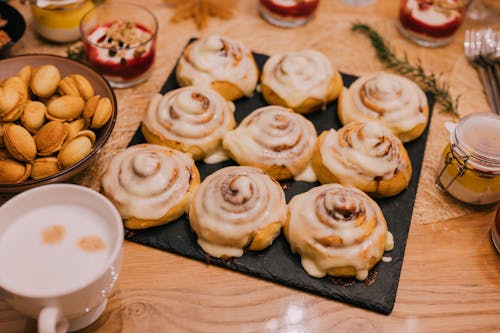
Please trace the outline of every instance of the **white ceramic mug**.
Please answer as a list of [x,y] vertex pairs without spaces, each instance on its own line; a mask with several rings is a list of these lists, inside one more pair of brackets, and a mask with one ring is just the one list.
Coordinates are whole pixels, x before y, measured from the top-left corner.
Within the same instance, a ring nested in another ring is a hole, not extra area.
[[52,184],[31,189],[12,198],[0,207],[0,296],[19,312],[38,320],[38,329],[41,333],[74,331],[86,327],[95,321],[104,311],[108,297],[118,277],[121,267],[124,232],[121,218],[113,204],[101,194],[93,190],[82,186],[69,184]]

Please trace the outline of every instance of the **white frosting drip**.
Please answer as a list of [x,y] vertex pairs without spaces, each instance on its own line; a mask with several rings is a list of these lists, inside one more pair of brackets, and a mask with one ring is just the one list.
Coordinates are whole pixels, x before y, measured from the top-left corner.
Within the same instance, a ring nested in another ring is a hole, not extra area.
[[182,143],[188,146],[197,146],[208,156],[218,151],[223,135],[235,125],[233,110],[234,104],[225,100],[213,90],[191,86],[170,91],[165,95],[156,94],[150,103],[144,123],[150,131],[166,139]]
[[226,81],[238,86],[245,95],[251,96],[257,84],[258,78],[258,70],[250,50],[237,42],[225,37],[213,36],[209,36],[203,39],[200,39],[191,44],[180,59],[179,64],[180,71],[178,75],[189,79],[193,85],[201,86],[209,88],[213,81]]
[[[396,133],[409,131],[419,125],[427,122],[427,115],[420,111],[427,106],[427,100],[423,91],[412,81],[401,76],[385,73],[374,73],[360,77],[351,85],[349,89],[344,89],[342,99],[345,119],[347,119],[346,123],[358,120],[357,115],[359,113],[367,120],[371,119],[382,122],[384,124]],[[370,103],[376,106],[377,110],[372,109],[369,105],[365,105],[361,97],[363,91]]]
[[311,163],[309,163],[302,173],[301,173],[293,178],[297,181],[314,182],[318,181],[317,180],[317,177],[312,167]]
[[198,245],[207,253],[214,257],[218,258],[225,257],[240,257],[244,254],[244,249],[242,248],[229,246],[225,246],[212,243],[204,239],[198,238],[197,241]]
[[223,144],[224,148],[231,152],[238,162],[245,165],[252,165],[256,163],[270,167],[275,165],[287,167],[294,176],[299,176],[306,170],[311,160],[317,135],[313,124],[306,117],[279,106],[268,106],[257,109],[244,118],[238,127],[224,136]]
[[241,256],[245,248],[255,233],[273,223],[286,221],[287,209],[284,193],[280,186],[267,175],[257,168],[241,166],[234,166],[221,169],[208,176],[199,187],[191,203],[189,221],[198,238],[198,243],[204,251],[215,257],[230,256]]
[[180,203],[189,193],[191,177],[191,172],[194,162],[190,156],[181,152],[162,146],[146,144],[132,146],[114,156],[102,178],[102,185],[105,193],[115,204],[123,219],[134,217],[142,219],[158,219],[165,215],[168,211]]
[[[329,269],[338,267],[353,266],[356,270],[356,278],[362,280],[367,277],[370,258],[374,257],[379,261],[383,254],[381,243],[385,245],[388,235],[386,222],[380,209],[376,203],[363,192],[355,188],[338,184],[328,184],[313,188],[307,192],[294,196],[289,204],[290,214],[288,237],[292,250],[300,254],[303,267],[309,275],[316,277],[324,277]],[[332,237],[339,239],[341,244],[329,246],[321,241]]]
[[[439,7],[431,5],[427,6],[422,6],[422,9],[419,5],[419,1],[415,0],[408,0],[406,4],[407,9],[408,9],[413,17],[419,21],[431,26],[440,26],[446,24],[455,20],[461,16],[460,11],[450,9],[446,10],[440,10]],[[457,1],[453,0],[448,2],[450,6],[457,3]]]
[[345,126],[338,131],[331,129],[319,148],[323,164],[328,169],[337,176],[343,184],[347,184],[355,186],[371,182],[376,177],[383,179],[391,179],[399,168],[402,170],[408,168],[402,155],[401,146],[401,141],[386,128],[378,123],[374,122],[366,123],[352,123]]
[[334,74],[334,71],[328,58],[320,52],[312,50],[306,50],[298,52],[292,52],[285,54],[278,54],[269,58],[265,64],[263,70],[263,82],[274,91],[292,107],[297,107],[308,98],[311,97],[327,102],[329,84]]
[[219,146],[216,151],[215,151],[209,155],[204,158],[203,161],[208,164],[214,164],[225,161],[229,159],[229,157],[224,149],[220,146]]
[[393,249],[394,247],[394,241],[393,234],[389,231],[388,230],[387,235],[385,247],[385,251],[389,251]]

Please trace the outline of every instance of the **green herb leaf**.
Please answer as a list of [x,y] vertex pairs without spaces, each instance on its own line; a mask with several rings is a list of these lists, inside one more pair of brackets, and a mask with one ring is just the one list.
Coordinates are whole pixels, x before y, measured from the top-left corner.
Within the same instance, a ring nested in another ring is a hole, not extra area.
[[452,112],[455,116],[459,116],[457,112],[460,96],[453,98],[449,91],[449,87],[446,83],[441,81],[441,74],[427,73],[423,68],[420,60],[417,60],[415,65],[411,64],[406,53],[402,59],[398,58],[391,48],[389,44],[380,36],[378,32],[368,25],[361,23],[355,23],[351,27],[352,31],[359,32],[367,36],[370,40],[380,61],[388,67],[393,69],[400,74],[406,76],[414,81],[425,91],[434,95],[437,102],[442,105],[445,111]]

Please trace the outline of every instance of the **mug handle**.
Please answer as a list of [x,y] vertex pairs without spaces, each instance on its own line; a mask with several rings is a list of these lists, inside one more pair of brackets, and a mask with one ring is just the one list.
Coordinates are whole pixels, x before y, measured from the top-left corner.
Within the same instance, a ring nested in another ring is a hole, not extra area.
[[40,312],[38,318],[38,333],[66,333],[69,325],[67,319],[63,317],[60,311],[57,307],[44,307]]

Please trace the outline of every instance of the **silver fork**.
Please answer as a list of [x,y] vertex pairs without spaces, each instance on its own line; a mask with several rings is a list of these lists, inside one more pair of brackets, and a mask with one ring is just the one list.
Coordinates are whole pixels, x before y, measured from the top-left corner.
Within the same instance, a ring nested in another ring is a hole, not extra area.
[[464,51],[467,58],[475,67],[477,69],[481,79],[490,105],[492,109],[495,113],[500,114],[500,92],[495,81],[495,77],[494,68],[487,63],[481,53],[484,31],[466,30],[464,44]]
[[481,46],[481,53],[486,61],[493,69],[495,79],[497,86],[496,88],[499,89],[500,85],[500,35],[495,33],[495,31],[491,28],[484,30],[483,38],[483,42]]

